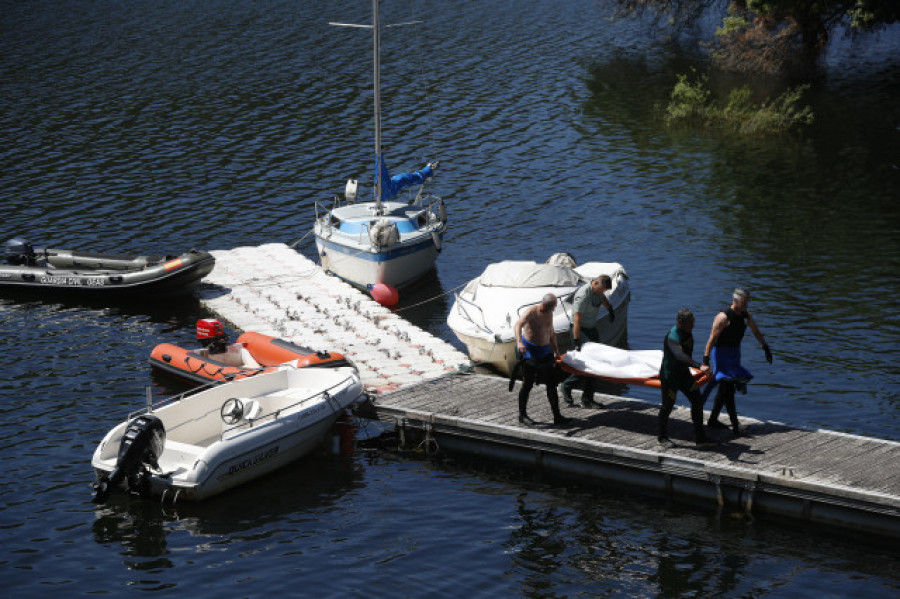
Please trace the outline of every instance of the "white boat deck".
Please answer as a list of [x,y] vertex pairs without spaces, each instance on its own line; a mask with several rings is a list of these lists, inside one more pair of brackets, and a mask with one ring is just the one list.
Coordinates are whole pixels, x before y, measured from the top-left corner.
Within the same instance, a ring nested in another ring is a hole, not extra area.
[[253,331],[281,338],[315,350],[340,352],[356,363],[367,391],[382,394],[471,366],[467,356],[446,342],[416,327],[350,285],[324,272],[319,265],[284,244],[274,243],[265,245],[213,251],[217,264],[197,291],[203,305],[242,331]]

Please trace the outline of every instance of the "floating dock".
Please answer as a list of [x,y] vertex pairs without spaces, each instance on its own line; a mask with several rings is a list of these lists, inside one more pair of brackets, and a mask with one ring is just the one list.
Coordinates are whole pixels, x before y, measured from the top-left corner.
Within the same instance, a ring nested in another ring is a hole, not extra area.
[[470,454],[603,485],[624,485],[642,492],[753,514],[773,514],[804,523],[830,525],[880,538],[900,539],[900,447],[900,443],[820,430],[810,430],[741,417],[746,435],[733,440],[727,430],[709,432],[724,442],[716,448],[696,449],[688,408],[675,406],[668,430],[677,447],[663,450],[656,441],[658,405],[617,396],[598,396],[605,409],[561,408],[572,424],[554,427],[543,385],[532,390],[528,412],[539,424],[529,428],[518,423],[517,393],[509,393],[507,379],[472,373],[469,358],[444,341],[418,329],[351,286],[323,272],[320,267],[283,243],[215,252],[216,266],[199,293],[203,304],[236,327],[278,336],[313,349],[340,351],[356,363],[381,420],[393,423],[402,437],[429,448]]
[[406,385],[435,378],[471,365],[468,357],[444,341],[416,327],[347,283],[324,272],[321,267],[285,244],[268,244],[260,246],[210,252],[216,259],[216,265],[199,290],[201,303],[240,330],[257,332],[282,338],[314,350],[340,352],[355,362],[364,384],[370,393],[385,393]]

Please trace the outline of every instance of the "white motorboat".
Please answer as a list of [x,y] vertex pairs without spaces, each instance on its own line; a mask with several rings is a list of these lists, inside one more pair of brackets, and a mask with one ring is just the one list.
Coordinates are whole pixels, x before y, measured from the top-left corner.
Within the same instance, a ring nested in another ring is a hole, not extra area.
[[92,465],[98,479],[95,501],[104,501],[110,492],[121,488],[146,496],[156,496],[173,503],[180,500],[198,501],[262,476],[307,454],[321,442],[348,407],[365,399],[365,393],[356,368],[315,369],[285,367],[280,370],[217,385],[192,394],[187,392],[154,405],[150,404],[109,431],[93,454]]
[[576,291],[596,277],[606,274],[612,279],[612,289],[606,293],[616,317],[610,323],[608,311],[601,307],[598,327],[602,343],[615,346],[625,344],[627,337],[627,312],[630,296],[627,274],[620,263],[589,262],[579,266],[565,258],[567,254],[556,254],[544,264],[527,261],[506,261],[490,264],[481,275],[468,283],[456,296],[447,319],[448,325],[467,348],[471,360],[477,364],[489,365],[503,374],[509,374],[517,359],[514,329],[514,324],[526,309],[539,303],[545,294],[552,293],[559,299],[553,318],[559,348],[562,353],[572,347],[571,328],[573,317],[573,299]]
[[[447,220],[446,208],[442,199],[432,194],[428,188],[438,163],[430,163],[420,170],[390,177],[382,148],[381,133],[379,0],[373,0],[373,23],[369,25],[330,24],[340,26],[368,28],[373,30],[374,60],[375,170],[374,196],[371,201],[357,202],[358,182],[352,179],[347,182],[343,201],[337,196],[330,206],[317,203],[314,233],[321,264],[325,270],[364,290],[380,283],[400,288],[411,284],[433,269],[441,248]],[[408,195],[404,198],[397,198],[403,189]]]

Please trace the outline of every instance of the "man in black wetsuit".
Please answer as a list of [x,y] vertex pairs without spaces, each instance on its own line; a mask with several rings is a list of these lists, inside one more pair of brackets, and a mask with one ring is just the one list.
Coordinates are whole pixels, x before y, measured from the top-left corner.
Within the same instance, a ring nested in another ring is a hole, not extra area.
[[674,443],[668,437],[668,421],[675,403],[677,392],[680,391],[687,396],[691,404],[691,414],[695,435],[695,441],[698,446],[709,446],[717,444],[706,437],[703,425],[703,400],[698,384],[692,375],[690,367],[698,368],[705,371],[709,370],[709,366],[700,364],[692,359],[693,343],[692,331],[695,321],[693,313],[687,307],[677,312],[676,323],[665,337],[663,349],[663,359],[660,372],[662,404],[659,414],[658,442],[665,447],[673,447]]
[[772,363],[772,353],[764,337],[747,308],[751,295],[744,289],[737,287],[734,291],[732,305],[718,314],[714,321],[704,354],[704,364],[711,365],[715,378],[705,392],[706,397],[717,384],[718,389],[708,423],[710,428],[728,428],[717,419],[723,407],[727,409],[735,438],[741,435],[735,402],[735,392],[737,388],[746,389],[745,385],[753,376],[751,372],[742,366],[740,345],[748,327],[761,345],[768,363]]

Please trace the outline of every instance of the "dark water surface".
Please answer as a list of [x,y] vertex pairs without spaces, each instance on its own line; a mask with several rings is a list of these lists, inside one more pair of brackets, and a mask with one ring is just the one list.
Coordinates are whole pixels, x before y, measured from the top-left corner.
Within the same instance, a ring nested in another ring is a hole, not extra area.
[[[631,277],[630,347],[655,349],[682,305],[697,313],[699,344],[736,284],[752,289],[752,308],[776,355],[770,367],[752,339],[744,341],[745,363],[757,376],[738,408],[746,415],[900,441],[900,325],[897,300],[900,289],[900,74],[896,29],[858,45],[842,39],[828,55],[829,70],[808,95],[818,120],[804,136],[750,140],[662,127],[658,116],[677,75],[697,63],[692,41],[650,39],[646,23],[612,21],[603,2],[385,2],[384,23],[427,17],[428,27],[392,29],[383,38],[385,151],[394,171],[441,159],[437,190],[448,200],[451,224],[435,277],[403,296],[404,317],[456,344],[445,323],[451,292],[498,259],[543,259],[557,251],[571,251],[580,261],[621,261]],[[175,511],[121,496],[98,508],[91,503],[90,455],[105,431],[141,402],[147,385],[160,395],[171,390],[149,373],[147,355],[156,342],[191,342],[193,321],[204,313],[194,299],[165,305],[111,307],[0,300],[0,348],[7,357],[0,382],[0,568],[6,596],[189,592],[198,596],[568,596],[885,597],[900,591],[898,553],[822,533],[668,505],[617,492],[532,483],[529,478],[468,465],[436,465],[379,453],[309,459],[226,497]],[[327,21],[368,22],[370,6],[366,1],[44,2],[3,2],[0,15],[0,237],[24,236],[37,244],[100,251],[154,253],[294,241],[310,257],[313,202],[340,192],[346,178],[370,179],[372,156],[370,37],[362,30],[331,28]],[[654,393],[630,388],[629,395],[656,401]]]

